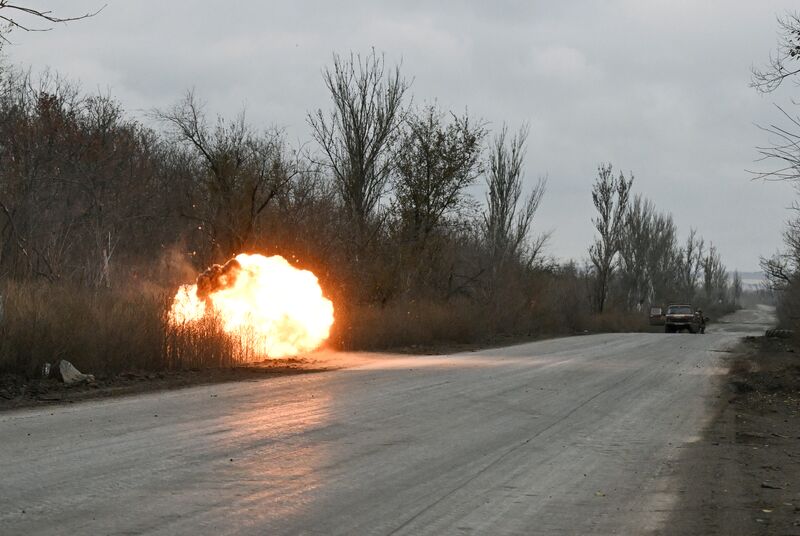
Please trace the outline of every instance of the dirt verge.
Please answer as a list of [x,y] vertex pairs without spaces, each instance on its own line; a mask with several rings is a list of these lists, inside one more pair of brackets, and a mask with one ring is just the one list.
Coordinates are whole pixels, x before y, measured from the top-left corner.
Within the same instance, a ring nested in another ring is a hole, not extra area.
[[[81,371],[96,374],[96,381],[92,383],[68,386],[54,379],[29,379],[17,374],[0,373],[0,411],[49,404],[70,403],[85,400],[188,387],[198,385],[251,380],[287,375],[319,372],[352,366],[361,362],[353,357],[358,354],[326,351],[321,359],[315,354],[305,357],[271,360],[239,367],[194,369],[173,371],[129,371],[114,375],[98,375],[93,371]],[[443,355],[461,352],[471,352],[491,348],[534,342],[559,337],[558,335],[498,336],[476,343],[420,344],[393,347],[368,355]],[[641,326],[639,331],[662,332],[664,327]],[[588,330],[579,335],[591,334]]]
[[68,386],[55,379],[26,379],[20,375],[6,374],[0,375],[0,411],[10,409],[58,403],[73,403],[79,401],[193,386],[226,382],[254,380],[280,376],[324,371],[335,367],[327,366],[314,360],[301,358],[271,360],[238,367],[153,372],[131,371],[109,376],[98,375],[94,382]]
[[800,352],[790,343],[784,340],[759,337],[747,337],[730,359],[730,372],[719,387],[719,396],[713,419],[700,441],[690,444],[676,466],[680,498],[664,534],[773,535],[800,535]]

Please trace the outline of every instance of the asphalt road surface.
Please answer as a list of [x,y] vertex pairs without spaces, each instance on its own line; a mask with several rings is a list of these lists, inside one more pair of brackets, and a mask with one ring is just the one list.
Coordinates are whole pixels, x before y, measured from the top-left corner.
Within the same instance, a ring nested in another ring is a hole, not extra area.
[[0,535],[68,534],[243,534],[262,535],[285,534],[466,534],[639,534],[664,529],[680,491],[667,467],[699,433],[707,420],[722,357],[745,331],[761,332],[771,320],[769,309],[743,311],[704,334],[610,334],[573,337],[465,354],[429,357],[350,355],[328,356],[354,366],[330,372],[201,387],[108,400],[0,413]]

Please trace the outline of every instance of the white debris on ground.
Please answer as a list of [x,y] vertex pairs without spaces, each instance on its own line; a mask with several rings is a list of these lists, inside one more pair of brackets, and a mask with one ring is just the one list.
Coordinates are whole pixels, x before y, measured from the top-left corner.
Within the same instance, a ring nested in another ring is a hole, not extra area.
[[56,363],[56,366],[52,368],[50,375],[60,380],[67,385],[72,385],[80,383],[89,383],[95,381],[94,375],[81,373],[77,368],[68,361],[62,359]]

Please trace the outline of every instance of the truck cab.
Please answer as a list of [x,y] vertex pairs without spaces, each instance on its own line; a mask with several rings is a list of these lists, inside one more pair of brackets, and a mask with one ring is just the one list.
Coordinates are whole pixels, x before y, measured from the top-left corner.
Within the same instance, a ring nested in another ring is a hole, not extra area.
[[699,317],[692,306],[688,304],[670,304],[667,308],[665,318],[665,333],[674,333],[686,330],[690,333],[697,333],[701,332],[701,322]]

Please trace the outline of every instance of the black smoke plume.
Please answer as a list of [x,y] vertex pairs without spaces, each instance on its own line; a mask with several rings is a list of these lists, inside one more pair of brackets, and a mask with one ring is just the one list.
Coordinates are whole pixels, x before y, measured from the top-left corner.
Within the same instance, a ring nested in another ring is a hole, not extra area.
[[198,298],[206,300],[210,294],[218,290],[230,287],[234,285],[241,267],[240,263],[235,258],[230,260],[223,265],[215,264],[211,266],[199,275],[196,282]]

